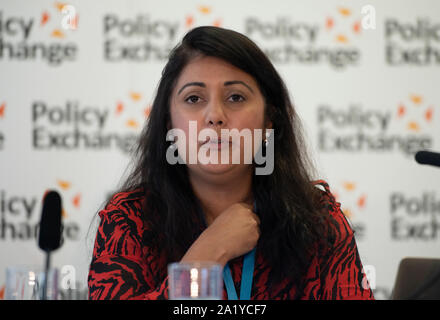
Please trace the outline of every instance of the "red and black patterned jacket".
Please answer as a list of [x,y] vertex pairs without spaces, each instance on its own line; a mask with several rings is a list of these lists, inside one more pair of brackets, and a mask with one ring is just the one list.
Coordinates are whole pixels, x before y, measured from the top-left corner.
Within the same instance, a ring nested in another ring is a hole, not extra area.
[[[89,299],[168,299],[168,283],[166,263],[163,256],[155,249],[143,245],[142,240],[144,232],[148,232],[144,225],[141,213],[144,199],[144,194],[140,192],[123,192],[115,195],[106,207],[99,214],[101,221],[97,232],[93,254],[88,277]],[[259,300],[266,299],[292,299],[296,298],[305,299],[373,299],[373,295],[366,279],[358,252],[353,232],[334,197],[330,192],[328,184],[321,180],[314,183],[324,186],[322,200],[329,209],[329,213],[337,222],[336,239],[332,248],[327,248],[326,252],[317,252],[304,278],[305,285],[302,293],[296,292],[296,287],[287,279],[275,286],[267,284],[269,269],[262,256],[257,250],[251,299]],[[236,287],[240,287],[243,256],[229,262],[232,274]],[[228,297],[224,289],[224,298]]]

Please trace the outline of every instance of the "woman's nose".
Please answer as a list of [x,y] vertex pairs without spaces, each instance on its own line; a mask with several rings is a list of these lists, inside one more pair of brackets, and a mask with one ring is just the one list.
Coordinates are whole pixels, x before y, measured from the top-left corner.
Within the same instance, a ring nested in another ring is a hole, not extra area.
[[205,118],[205,123],[206,121],[207,126],[212,126],[216,127],[217,126],[221,127],[225,125],[226,123],[226,116],[224,108],[223,103],[218,101],[211,101],[207,106]]

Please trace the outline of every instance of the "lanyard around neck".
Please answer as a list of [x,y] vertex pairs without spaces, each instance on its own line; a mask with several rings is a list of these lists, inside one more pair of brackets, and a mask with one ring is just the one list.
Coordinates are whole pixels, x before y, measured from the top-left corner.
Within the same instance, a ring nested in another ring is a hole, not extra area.
[[[254,248],[253,250],[247,253],[244,257],[242,272],[241,286],[240,289],[240,300],[250,300],[251,294],[253,275],[255,260],[255,253],[256,249]],[[224,266],[223,275],[229,301],[230,300],[238,300],[237,291],[236,293],[235,285],[233,281],[229,265],[228,263]]]

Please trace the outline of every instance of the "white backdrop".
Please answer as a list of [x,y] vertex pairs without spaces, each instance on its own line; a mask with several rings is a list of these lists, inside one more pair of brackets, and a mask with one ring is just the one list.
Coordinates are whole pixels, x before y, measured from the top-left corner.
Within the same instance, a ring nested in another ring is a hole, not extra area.
[[0,298],[3,294],[6,266],[44,263],[44,257],[36,243],[35,227],[41,215],[41,197],[48,188],[60,190],[64,203],[65,243],[53,256],[56,267],[73,266],[76,278],[76,290],[68,294],[63,291],[62,298],[85,298],[87,273],[94,237],[94,216],[108,193],[116,187],[129,161],[129,149],[145,121],[168,52],[190,28],[200,25],[218,25],[247,34],[267,53],[285,80],[305,127],[320,177],[327,180],[353,223],[362,261],[376,272],[375,295],[377,299],[389,299],[395,278],[399,261],[406,256],[440,257],[440,169],[416,165],[413,153],[420,148],[440,151],[440,16],[440,2],[434,0],[406,1],[342,1],[331,0],[287,1],[143,1],[73,1],[69,2],[9,0],[0,2],[0,286]]

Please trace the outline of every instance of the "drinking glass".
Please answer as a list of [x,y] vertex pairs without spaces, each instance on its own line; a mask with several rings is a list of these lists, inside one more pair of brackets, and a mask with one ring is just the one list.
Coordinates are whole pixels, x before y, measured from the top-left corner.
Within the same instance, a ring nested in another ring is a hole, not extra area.
[[191,263],[173,263],[168,265],[169,287],[169,300],[221,300],[223,296],[223,279],[222,275],[223,269],[220,264],[209,262],[195,262]]
[[[46,274],[41,266],[13,266],[11,267],[7,267],[6,272],[5,300],[43,300],[43,290]],[[58,296],[58,271],[55,267],[49,270],[47,279],[46,300],[57,300]]]

